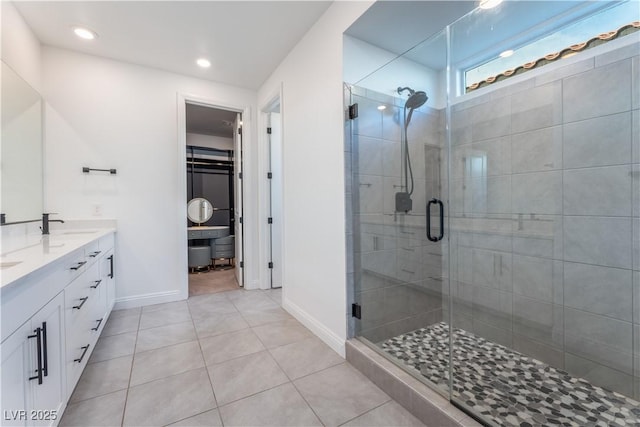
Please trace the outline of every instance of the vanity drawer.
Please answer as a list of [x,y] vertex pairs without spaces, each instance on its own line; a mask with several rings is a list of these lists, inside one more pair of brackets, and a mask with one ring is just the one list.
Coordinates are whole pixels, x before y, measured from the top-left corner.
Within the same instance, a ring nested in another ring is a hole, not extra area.
[[99,268],[98,264],[93,264],[89,269],[77,278],[65,288],[65,318],[73,324],[78,319],[86,313],[92,311],[91,307],[98,302],[100,293],[99,287],[102,284],[97,282],[101,279],[99,273]]
[[92,302],[88,316],[90,321],[92,334],[97,338],[106,321],[107,305],[107,291],[108,284],[103,277],[98,278],[92,286],[96,286],[95,288],[91,288],[95,295],[92,295]]
[[71,334],[67,330],[66,343],[66,362],[67,384],[67,393],[70,395],[73,391],[76,384],[95,346],[92,342],[92,337],[88,328],[76,328]]
[[84,246],[84,251],[85,259],[87,262],[87,266],[89,266],[96,262],[100,256],[102,252],[100,246],[100,241],[96,240]]
[[229,230],[228,228],[226,229],[217,229],[205,230],[201,231],[202,235],[202,238],[216,238],[225,237],[229,235]]
[[65,282],[68,283],[72,281],[86,270],[88,262],[85,256],[84,248],[74,251],[68,259],[62,266],[66,273],[65,276]]
[[188,230],[188,239],[208,239],[224,237],[229,236],[230,232],[229,227],[223,227],[219,228],[215,228],[195,230]]

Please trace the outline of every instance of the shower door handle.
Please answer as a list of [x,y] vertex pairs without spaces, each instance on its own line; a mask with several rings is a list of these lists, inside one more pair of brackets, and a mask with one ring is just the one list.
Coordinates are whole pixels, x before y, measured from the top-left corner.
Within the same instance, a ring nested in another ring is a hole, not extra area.
[[[442,240],[444,233],[444,210],[443,201],[433,198],[427,203],[426,212],[426,231],[427,237],[430,241],[435,242]],[[431,235],[431,204],[438,204],[439,206],[440,230],[439,235],[435,237]]]

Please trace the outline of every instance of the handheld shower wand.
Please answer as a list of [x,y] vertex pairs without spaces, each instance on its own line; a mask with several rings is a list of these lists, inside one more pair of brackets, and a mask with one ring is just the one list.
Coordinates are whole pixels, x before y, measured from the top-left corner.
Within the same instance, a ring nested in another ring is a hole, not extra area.
[[403,153],[402,157],[404,174],[403,187],[405,191],[396,193],[396,212],[407,212],[412,210],[412,201],[411,196],[414,190],[414,181],[407,135],[408,129],[414,110],[422,106],[429,99],[424,91],[416,91],[408,87],[398,87],[396,91],[400,94],[405,91],[409,91],[409,97],[405,103],[404,108],[404,130],[401,141],[401,148]]

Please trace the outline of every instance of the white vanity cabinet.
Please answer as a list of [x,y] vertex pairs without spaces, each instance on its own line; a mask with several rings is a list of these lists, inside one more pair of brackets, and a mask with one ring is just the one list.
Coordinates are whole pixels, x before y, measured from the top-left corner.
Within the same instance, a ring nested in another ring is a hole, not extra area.
[[[1,379],[1,411],[0,426],[24,426],[57,425],[113,307],[115,299],[114,256],[114,232],[98,232],[95,238],[69,240],[66,253],[61,251],[55,259],[30,270],[24,269],[25,273],[14,280],[2,283],[2,334],[0,375]],[[48,254],[53,245],[48,240],[42,250]],[[23,258],[28,262],[27,255],[35,256],[33,246]]]
[[64,295],[60,293],[42,308],[27,322],[2,343],[2,363],[1,367],[2,383],[2,425],[55,425],[63,410],[67,401],[66,384],[64,374]]
[[96,343],[112,309],[115,301],[115,279],[113,271],[114,259],[114,240],[112,234],[104,237],[92,247],[84,248],[88,261],[88,266],[84,272],[65,288],[66,365],[67,387],[69,398],[95,347]]

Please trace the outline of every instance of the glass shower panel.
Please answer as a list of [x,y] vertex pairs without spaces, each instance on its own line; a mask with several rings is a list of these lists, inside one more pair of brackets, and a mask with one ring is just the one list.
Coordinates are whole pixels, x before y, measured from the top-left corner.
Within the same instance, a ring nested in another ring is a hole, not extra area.
[[638,102],[640,46],[638,32],[560,61],[465,94],[463,77],[465,68],[515,46],[489,44],[498,35],[519,28],[522,34],[511,34],[511,42],[555,23],[534,18],[536,10],[562,6],[557,2],[507,2],[490,11],[476,10],[450,26],[452,98],[450,108],[450,265],[452,306],[452,400],[491,424],[559,424],[567,422],[615,424],[615,419],[624,419],[627,425],[639,422],[638,396],[639,352],[638,280],[640,220],[640,190]]
[[[444,33],[439,33],[401,57],[395,59],[351,86],[352,103],[358,103],[358,117],[351,122],[351,153],[355,302],[361,306],[361,319],[355,319],[356,335],[422,380],[430,381],[444,392],[448,388],[449,354],[448,329],[443,317],[448,287],[446,239],[438,240],[442,232],[446,235],[446,211],[440,212],[440,201],[447,190],[445,114],[446,100],[445,70],[446,64],[446,41]],[[427,204],[431,214],[427,219]]]

